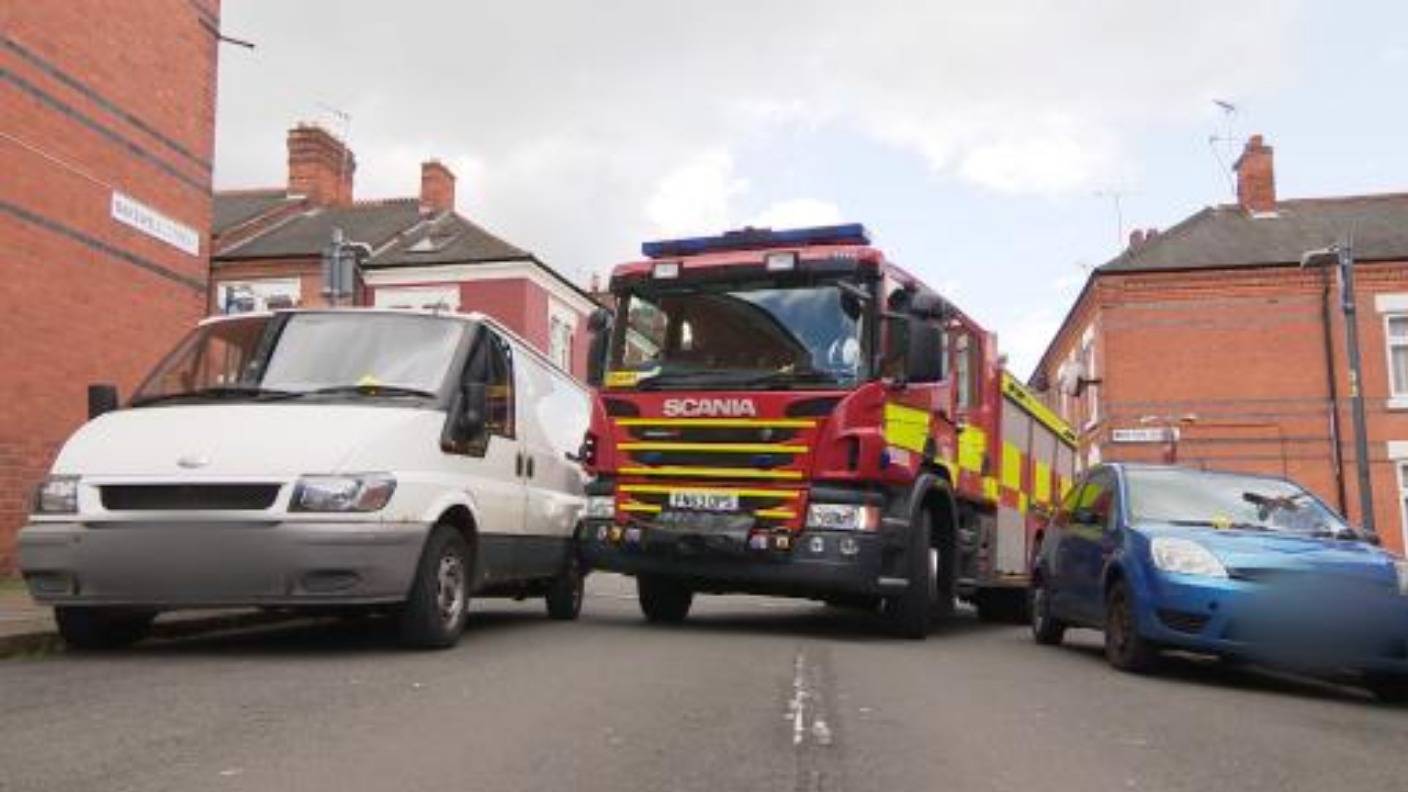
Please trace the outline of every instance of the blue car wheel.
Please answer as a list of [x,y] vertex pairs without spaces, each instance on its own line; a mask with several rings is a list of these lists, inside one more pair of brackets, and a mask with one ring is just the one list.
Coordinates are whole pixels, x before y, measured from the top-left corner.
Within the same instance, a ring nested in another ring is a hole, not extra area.
[[1158,649],[1156,645],[1139,634],[1134,605],[1126,585],[1120,580],[1115,580],[1110,585],[1106,600],[1105,655],[1108,662],[1117,669],[1133,673],[1141,673],[1151,670],[1158,660]]

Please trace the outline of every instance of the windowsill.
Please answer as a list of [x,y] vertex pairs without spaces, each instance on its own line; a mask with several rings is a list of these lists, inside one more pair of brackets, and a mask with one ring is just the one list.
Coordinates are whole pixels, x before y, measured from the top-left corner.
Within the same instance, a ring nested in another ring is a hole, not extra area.
[[1392,410],[1408,410],[1408,396],[1396,396],[1388,398],[1387,402],[1387,409]]

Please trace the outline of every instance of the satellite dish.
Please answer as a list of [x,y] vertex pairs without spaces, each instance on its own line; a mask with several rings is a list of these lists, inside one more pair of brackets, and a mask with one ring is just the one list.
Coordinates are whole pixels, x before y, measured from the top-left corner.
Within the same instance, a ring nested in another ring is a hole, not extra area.
[[1084,363],[1079,360],[1066,360],[1057,370],[1057,382],[1060,392],[1072,396],[1079,396],[1083,393],[1085,386],[1094,382],[1086,378],[1086,371]]

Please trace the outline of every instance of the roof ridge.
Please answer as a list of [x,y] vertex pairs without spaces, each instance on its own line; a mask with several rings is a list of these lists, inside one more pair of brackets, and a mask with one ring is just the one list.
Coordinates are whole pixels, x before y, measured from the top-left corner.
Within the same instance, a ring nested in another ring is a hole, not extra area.
[[408,204],[412,203],[419,204],[419,198],[415,197],[395,197],[391,198],[383,198],[363,199],[355,200],[347,206],[352,208],[361,207],[372,207],[401,204]]
[[1202,209],[1186,217],[1166,230],[1156,232],[1151,239],[1146,236],[1142,245],[1138,247],[1128,247],[1112,258],[1094,269],[1095,272],[1103,271],[1122,261],[1131,261],[1139,255],[1151,248],[1163,245],[1171,239],[1188,233],[1189,229],[1202,220],[1215,214],[1222,206],[1204,206]]

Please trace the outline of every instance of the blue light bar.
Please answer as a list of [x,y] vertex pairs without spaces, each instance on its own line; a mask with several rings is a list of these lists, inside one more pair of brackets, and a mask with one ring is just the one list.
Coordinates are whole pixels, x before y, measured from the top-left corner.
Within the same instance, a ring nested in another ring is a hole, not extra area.
[[693,255],[704,253],[777,247],[824,245],[870,245],[870,236],[861,223],[775,231],[769,229],[747,228],[727,232],[719,236],[645,242],[642,246],[642,254],[652,259]]

